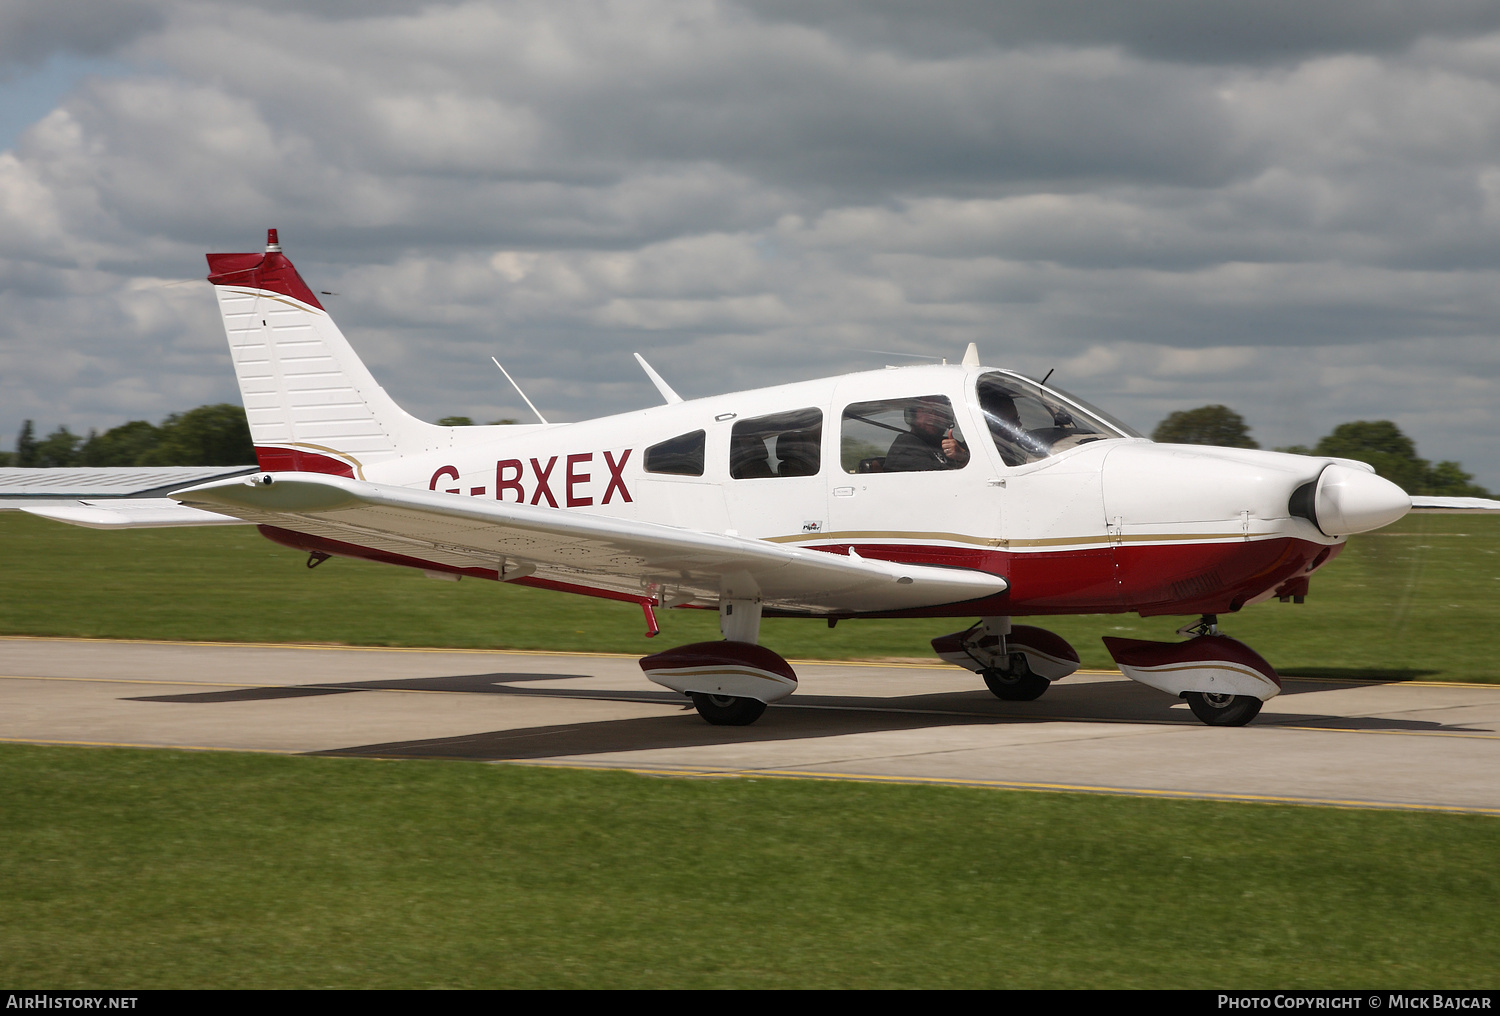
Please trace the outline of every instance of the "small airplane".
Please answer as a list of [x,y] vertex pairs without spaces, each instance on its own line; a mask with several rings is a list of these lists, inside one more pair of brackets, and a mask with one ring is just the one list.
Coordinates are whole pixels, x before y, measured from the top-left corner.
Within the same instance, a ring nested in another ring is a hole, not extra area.
[[[665,405],[569,424],[444,427],[408,416],[381,388],[283,251],[273,228],[264,251],[207,255],[259,463],[252,471],[149,472],[156,488],[127,497],[88,496],[5,504],[56,520],[100,528],[251,523],[270,540],[309,553],[309,568],[338,555],[417,568],[439,578],[478,577],[636,603],[652,636],[659,607],[716,609],[724,640],[683,646],[641,659],[646,678],[686,695],[709,724],[746,725],[798,687],[794,668],[759,640],[762,616],[821,618],[978,618],[970,627],[931,640],[939,657],[976,673],[1001,700],[1032,701],[1080,667],[1078,653],[1057,634],[1011,621],[1027,615],[1129,613],[1194,617],[1171,643],[1106,637],[1103,641],[1125,676],[1185,700],[1208,725],[1244,725],[1282,688],[1277,671],[1251,648],[1218,631],[1217,618],[1271,597],[1302,602],[1312,576],[1338,556],[1348,536],[1390,525],[1413,509],[1413,498],[1359,461],[1261,451],[1155,443],[1080,399],[1014,372],[982,366],[972,343],[960,364],[905,366],[691,400],[683,399],[637,354]],[[1431,510],[1500,511],[1500,501],[1428,498],[1418,504]]]

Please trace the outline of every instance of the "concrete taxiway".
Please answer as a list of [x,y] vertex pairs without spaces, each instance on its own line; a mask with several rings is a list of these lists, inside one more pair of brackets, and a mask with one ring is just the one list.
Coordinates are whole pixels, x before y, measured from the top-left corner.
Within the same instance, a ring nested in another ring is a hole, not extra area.
[[1209,728],[1197,722],[1182,703],[1111,673],[1081,673],[1059,682],[1035,703],[1001,703],[967,672],[941,665],[796,663],[801,689],[748,728],[706,725],[682,697],[646,682],[632,656],[0,638],[0,741],[523,762],[692,775],[832,778],[1473,812],[1500,815],[1500,686],[1287,680],[1285,690],[1246,728]]

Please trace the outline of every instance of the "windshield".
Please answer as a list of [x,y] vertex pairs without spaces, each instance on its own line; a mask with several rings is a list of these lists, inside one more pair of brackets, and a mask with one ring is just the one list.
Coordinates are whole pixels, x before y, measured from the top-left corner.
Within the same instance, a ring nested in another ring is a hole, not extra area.
[[992,438],[1004,462],[1011,466],[1032,462],[1089,442],[1140,435],[1124,424],[1055,389],[1045,389],[1032,381],[1009,374],[989,373],[980,377],[977,383],[978,400]]

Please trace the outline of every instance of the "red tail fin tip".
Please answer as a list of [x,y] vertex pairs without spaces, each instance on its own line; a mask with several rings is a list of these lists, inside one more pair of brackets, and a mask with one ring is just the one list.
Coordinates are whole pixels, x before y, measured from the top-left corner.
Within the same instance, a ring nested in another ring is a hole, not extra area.
[[281,248],[278,237],[278,230],[275,228],[269,228],[267,232],[267,241],[266,252],[280,252]]

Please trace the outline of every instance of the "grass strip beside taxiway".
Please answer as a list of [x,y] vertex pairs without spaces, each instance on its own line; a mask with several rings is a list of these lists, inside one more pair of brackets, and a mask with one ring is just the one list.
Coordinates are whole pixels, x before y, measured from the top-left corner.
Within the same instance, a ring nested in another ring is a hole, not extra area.
[[625,773],[474,764],[0,745],[0,869],[0,981],[52,987],[1262,987],[1489,987],[1500,951],[1499,821],[1485,817],[775,779],[656,779]]

